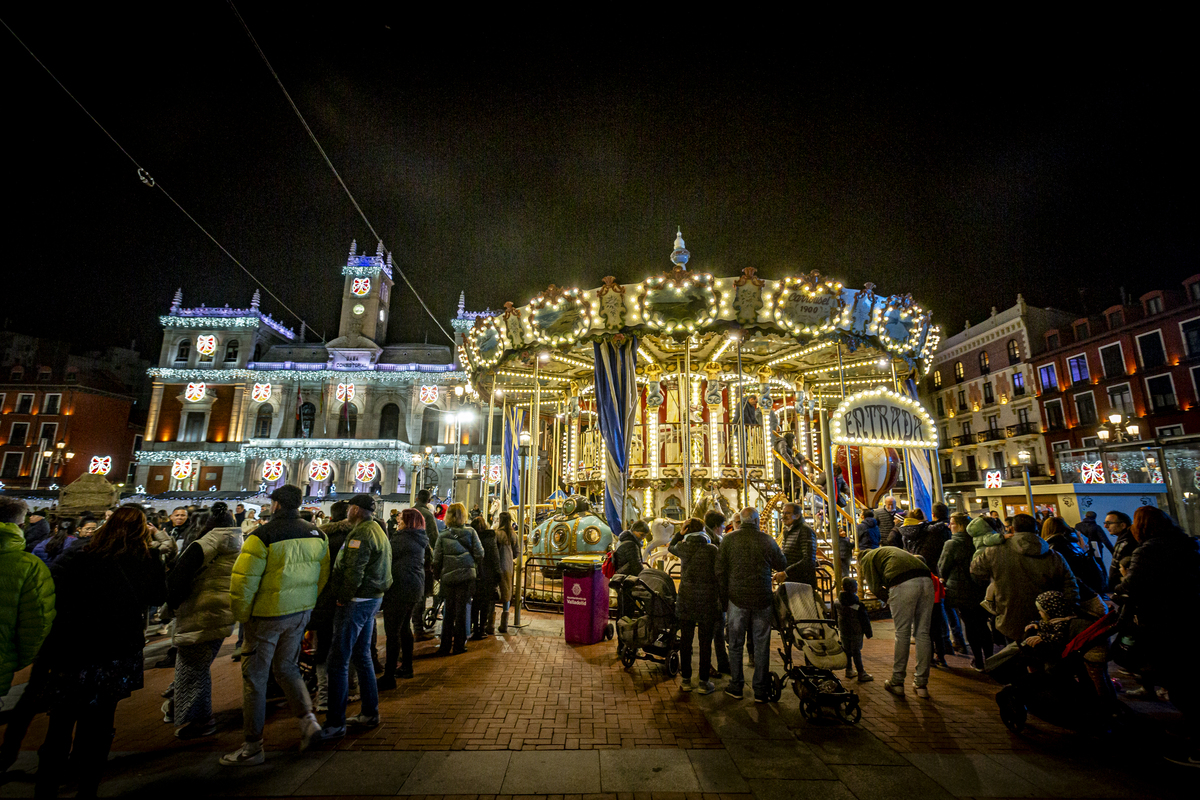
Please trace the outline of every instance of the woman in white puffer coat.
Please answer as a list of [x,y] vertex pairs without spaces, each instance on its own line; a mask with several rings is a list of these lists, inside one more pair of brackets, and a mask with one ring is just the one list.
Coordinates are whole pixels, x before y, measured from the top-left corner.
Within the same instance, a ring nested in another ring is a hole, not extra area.
[[242,546],[243,536],[226,504],[219,502],[213,505],[210,519],[196,540],[186,547],[167,577],[168,603],[174,610],[175,619],[172,643],[177,649],[174,689],[174,711],[175,735],[181,739],[209,735],[216,729],[211,706],[211,665],[222,643],[233,631],[234,619],[230,604],[230,583],[232,570]]

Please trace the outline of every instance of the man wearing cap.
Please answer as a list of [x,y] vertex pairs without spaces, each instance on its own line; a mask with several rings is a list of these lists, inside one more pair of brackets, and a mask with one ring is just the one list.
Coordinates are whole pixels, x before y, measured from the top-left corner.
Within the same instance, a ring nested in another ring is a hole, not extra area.
[[271,669],[301,727],[301,748],[305,750],[322,728],[313,714],[312,702],[299,671],[298,657],[307,622],[330,572],[327,538],[317,529],[300,518],[301,490],[293,485],[283,485],[271,493],[271,520],[246,535],[242,550],[234,566],[230,585],[231,607],[236,620],[244,624],[244,642],[242,655],[244,744],[239,750],[221,757],[220,764],[230,766],[256,765],[264,762],[263,737],[268,673]]
[[[371,649],[371,637],[374,620],[386,591],[392,584],[390,541],[374,518],[375,500],[370,494],[358,494],[349,500],[346,519],[354,525],[338,555],[330,575],[330,584],[337,606],[334,613],[333,638],[328,664],[329,684],[329,702],[322,739],[326,740],[344,737],[347,724],[368,727],[379,725],[378,691]],[[347,719],[348,669],[352,658],[360,681],[361,706],[359,715]]]

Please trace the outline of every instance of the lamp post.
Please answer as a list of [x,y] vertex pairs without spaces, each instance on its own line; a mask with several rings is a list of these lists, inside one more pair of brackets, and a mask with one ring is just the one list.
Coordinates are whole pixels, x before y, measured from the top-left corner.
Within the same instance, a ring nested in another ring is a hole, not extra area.
[[1135,441],[1139,438],[1140,426],[1135,417],[1127,416],[1121,412],[1112,410],[1108,416],[1107,421],[1099,425],[1096,432],[1099,441],[1100,461],[1102,473],[1108,472],[1108,479],[1115,481],[1115,474],[1117,470],[1110,470],[1107,462],[1105,446],[1112,440],[1118,444]]
[[460,460],[461,430],[463,423],[475,421],[475,412],[469,408],[461,408],[455,415],[456,430],[455,447],[455,455],[453,469],[455,476],[454,486],[457,490],[457,482]]
[[[517,571],[516,580],[519,591],[514,613],[514,626],[521,626],[521,608],[525,594],[525,572],[524,565],[527,558],[528,540],[525,535],[524,522],[526,499],[526,492],[522,491],[519,495],[517,533],[522,538],[521,556],[517,561]],[[522,466],[528,455],[532,438],[529,430],[523,430],[519,435],[518,457]]]
[[[65,442],[60,441],[52,448],[46,447],[38,452],[39,462],[34,464],[31,476],[30,490],[37,490],[43,464],[48,464],[47,471],[47,478],[53,478],[56,468],[69,462],[75,456],[74,452],[66,450]],[[43,438],[41,442],[47,442]]]
[[1028,449],[1022,449],[1017,453],[1018,460],[1023,469],[1024,481],[1029,512],[1031,516],[1034,514],[1034,506],[1031,485],[1029,470],[1029,466],[1032,460],[1032,455]]

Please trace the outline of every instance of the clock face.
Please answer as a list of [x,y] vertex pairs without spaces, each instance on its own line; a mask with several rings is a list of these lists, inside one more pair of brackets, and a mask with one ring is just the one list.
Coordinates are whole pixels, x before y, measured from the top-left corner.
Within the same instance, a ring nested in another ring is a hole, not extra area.
[[352,309],[352,313],[356,316],[362,316],[365,311],[365,307],[361,304],[355,304]]

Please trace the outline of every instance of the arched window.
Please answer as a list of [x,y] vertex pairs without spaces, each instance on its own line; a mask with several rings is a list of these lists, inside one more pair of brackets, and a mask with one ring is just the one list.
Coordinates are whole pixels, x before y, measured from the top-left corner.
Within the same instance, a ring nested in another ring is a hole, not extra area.
[[980,371],[982,374],[986,374],[990,372],[990,360],[987,351],[981,351],[979,354],[979,361]]
[[954,369],[954,374],[957,381],[962,381],[964,377],[964,368],[962,363],[963,362],[959,361],[955,362]]
[[344,403],[338,413],[338,419],[337,438],[355,438],[357,422],[357,411],[355,407],[352,403]]
[[388,403],[381,409],[380,416],[379,439],[399,439],[400,410],[398,405],[394,403]]
[[422,422],[422,426],[421,445],[431,445],[440,444],[441,412],[437,409],[430,406],[425,406]]
[[1018,363],[1020,357],[1017,343],[1014,338],[1007,341],[1007,351],[1010,362],[1010,365]]
[[238,360],[239,348],[239,343],[237,339],[233,339],[228,342],[226,349],[225,356],[225,362],[234,361]]
[[934,383],[935,387],[941,387],[942,383],[941,375],[939,370],[934,372]]
[[186,339],[179,343],[175,360],[185,362],[190,358],[190,340]]
[[307,439],[312,437],[316,411],[316,407],[310,402],[305,402],[300,407],[298,417],[295,428],[294,437]]
[[269,438],[273,419],[273,407],[268,403],[264,403],[258,410],[255,425],[255,438]]

